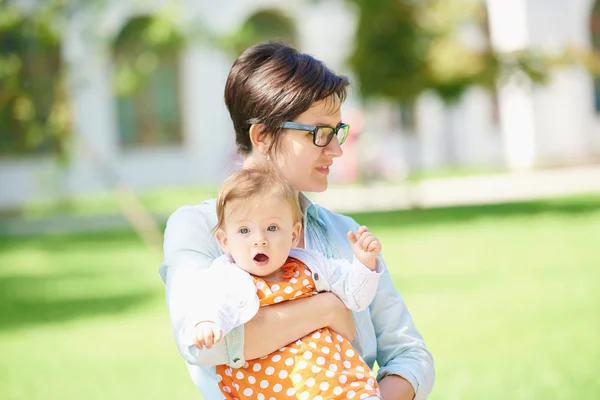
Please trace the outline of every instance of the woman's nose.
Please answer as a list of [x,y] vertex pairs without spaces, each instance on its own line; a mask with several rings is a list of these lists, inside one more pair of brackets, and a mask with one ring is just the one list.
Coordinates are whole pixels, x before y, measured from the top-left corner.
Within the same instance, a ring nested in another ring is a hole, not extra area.
[[339,157],[343,155],[343,151],[338,139],[336,135],[331,141],[323,150],[324,155],[326,155],[332,157]]

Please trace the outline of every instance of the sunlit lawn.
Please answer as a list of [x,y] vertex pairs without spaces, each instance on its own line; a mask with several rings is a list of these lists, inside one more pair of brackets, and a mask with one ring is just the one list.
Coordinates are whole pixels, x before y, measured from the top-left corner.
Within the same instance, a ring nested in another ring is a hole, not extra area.
[[[432,400],[462,399],[600,399],[600,272],[600,195],[564,200],[519,204],[357,215],[357,220],[370,226],[381,238],[388,266],[436,360],[437,380]],[[0,398],[20,400],[53,399],[69,400],[92,399],[200,399],[174,346],[164,303],[162,285],[156,271],[160,256],[149,252],[131,232],[0,240]]]

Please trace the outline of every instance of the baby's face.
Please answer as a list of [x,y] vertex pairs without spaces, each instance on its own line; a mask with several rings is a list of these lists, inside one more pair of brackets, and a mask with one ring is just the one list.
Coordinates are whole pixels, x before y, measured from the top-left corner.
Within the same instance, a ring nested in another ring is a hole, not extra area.
[[278,270],[285,262],[291,249],[297,246],[301,228],[301,222],[293,223],[292,210],[288,202],[273,195],[260,198],[253,198],[233,201],[225,205],[225,230],[217,232],[217,237],[224,252],[231,254],[238,266],[254,276],[266,276]]

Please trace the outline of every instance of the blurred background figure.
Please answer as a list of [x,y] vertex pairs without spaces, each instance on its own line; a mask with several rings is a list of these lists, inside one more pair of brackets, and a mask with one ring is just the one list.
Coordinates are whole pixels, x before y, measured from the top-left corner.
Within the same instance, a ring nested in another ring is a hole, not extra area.
[[431,399],[600,399],[600,387],[595,372],[600,357],[597,241],[600,233],[600,0],[222,0],[218,2],[181,0],[0,0],[0,354],[0,399],[198,398],[173,351],[158,268],[164,219],[181,204],[195,204],[216,194],[216,186],[238,163],[229,116],[223,102],[225,80],[232,63],[246,47],[265,40],[281,40],[313,55],[352,80],[351,92],[341,112],[352,130],[332,173],[332,189],[310,197],[338,212],[351,212],[381,237],[394,279],[436,359],[438,378]]

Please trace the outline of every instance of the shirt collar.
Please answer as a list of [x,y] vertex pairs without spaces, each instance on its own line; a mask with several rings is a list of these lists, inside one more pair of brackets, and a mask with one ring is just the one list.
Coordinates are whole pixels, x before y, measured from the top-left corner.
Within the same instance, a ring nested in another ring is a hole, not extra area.
[[318,213],[318,209],[315,203],[311,201],[305,193],[301,192],[299,194],[299,201],[305,217],[308,215],[320,221]]

